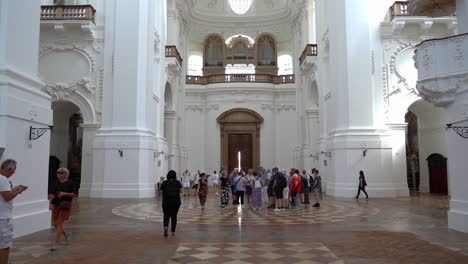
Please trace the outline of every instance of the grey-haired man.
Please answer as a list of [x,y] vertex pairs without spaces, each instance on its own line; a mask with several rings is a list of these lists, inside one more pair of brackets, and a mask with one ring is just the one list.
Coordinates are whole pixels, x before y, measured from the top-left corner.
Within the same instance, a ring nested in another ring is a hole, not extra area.
[[15,160],[7,159],[1,164],[0,169],[0,238],[0,264],[8,264],[9,250],[12,244],[13,236],[12,212],[13,206],[13,200],[17,195],[22,193],[27,187],[21,185],[13,187],[9,179],[15,172],[17,163]]

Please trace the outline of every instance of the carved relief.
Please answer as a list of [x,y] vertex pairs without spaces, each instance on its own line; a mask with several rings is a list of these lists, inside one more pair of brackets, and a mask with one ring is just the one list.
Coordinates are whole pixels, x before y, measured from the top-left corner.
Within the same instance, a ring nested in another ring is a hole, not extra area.
[[203,106],[201,105],[186,105],[185,108],[186,111],[193,111],[191,112],[201,111],[199,112],[203,111]]
[[279,105],[277,109],[279,111],[296,111],[296,105]]
[[275,106],[271,104],[262,104],[261,107],[262,110],[268,110],[273,111],[275,110]]
[[207,105],[206,108],[207,111],[213,110],[216,111],[219,109],[219,105],[215,104],[217,105]]

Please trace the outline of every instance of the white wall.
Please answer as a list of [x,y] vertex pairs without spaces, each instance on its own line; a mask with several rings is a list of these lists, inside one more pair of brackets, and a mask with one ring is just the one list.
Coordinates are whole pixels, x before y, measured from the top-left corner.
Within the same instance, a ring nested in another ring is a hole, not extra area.
[[205,171],[219,170],[221,164],[220,141],[220,127],[216,120],[224,112],[234,108],[247,108],[260,114],[264,119],[260,132],[260,161],[262,166],[270,168],[275,166],[287,168],[292,167],[294,163],[294,151],[296,143],[297,120],[294,85],[255,84],[230,83],[202,86],[186,85],[185,104],[184,136],[188,151],[188,169],[193,172],[199,169]]

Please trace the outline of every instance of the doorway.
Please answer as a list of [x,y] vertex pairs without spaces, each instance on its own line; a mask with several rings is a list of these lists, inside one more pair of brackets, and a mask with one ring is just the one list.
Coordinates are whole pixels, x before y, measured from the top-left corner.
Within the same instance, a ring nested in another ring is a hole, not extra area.
[[244,134],[236,133],[232,133],[228,135],[228,170],[230,171],[235,168],[240,168],[244,171],[246,171],[253,166],[252,153],[252,133],[242,133]]
[[221,167],[230,171],[239,166],[239,161],[242,170],[246,170],[250,168],[255,169],[260,166],[260,129],[263,119],[259,114],[252,110],[241,108],[237,108],[225,112],[218,117],[217,120],[220,125],[221,139]]
[[439,154],[435,153],[430,155],[427,159],[429,170],[429,175],[430,193],[448,195],[447,172],[447,158]]

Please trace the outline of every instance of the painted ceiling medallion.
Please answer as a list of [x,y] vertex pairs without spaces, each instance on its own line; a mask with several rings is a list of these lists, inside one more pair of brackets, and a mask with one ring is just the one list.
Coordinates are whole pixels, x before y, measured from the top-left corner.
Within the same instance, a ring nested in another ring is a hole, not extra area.
[[253,0],[228,0],[229,4],[231,8],[236,14],[241,15],[245,14],[250,8],[252,4]]

